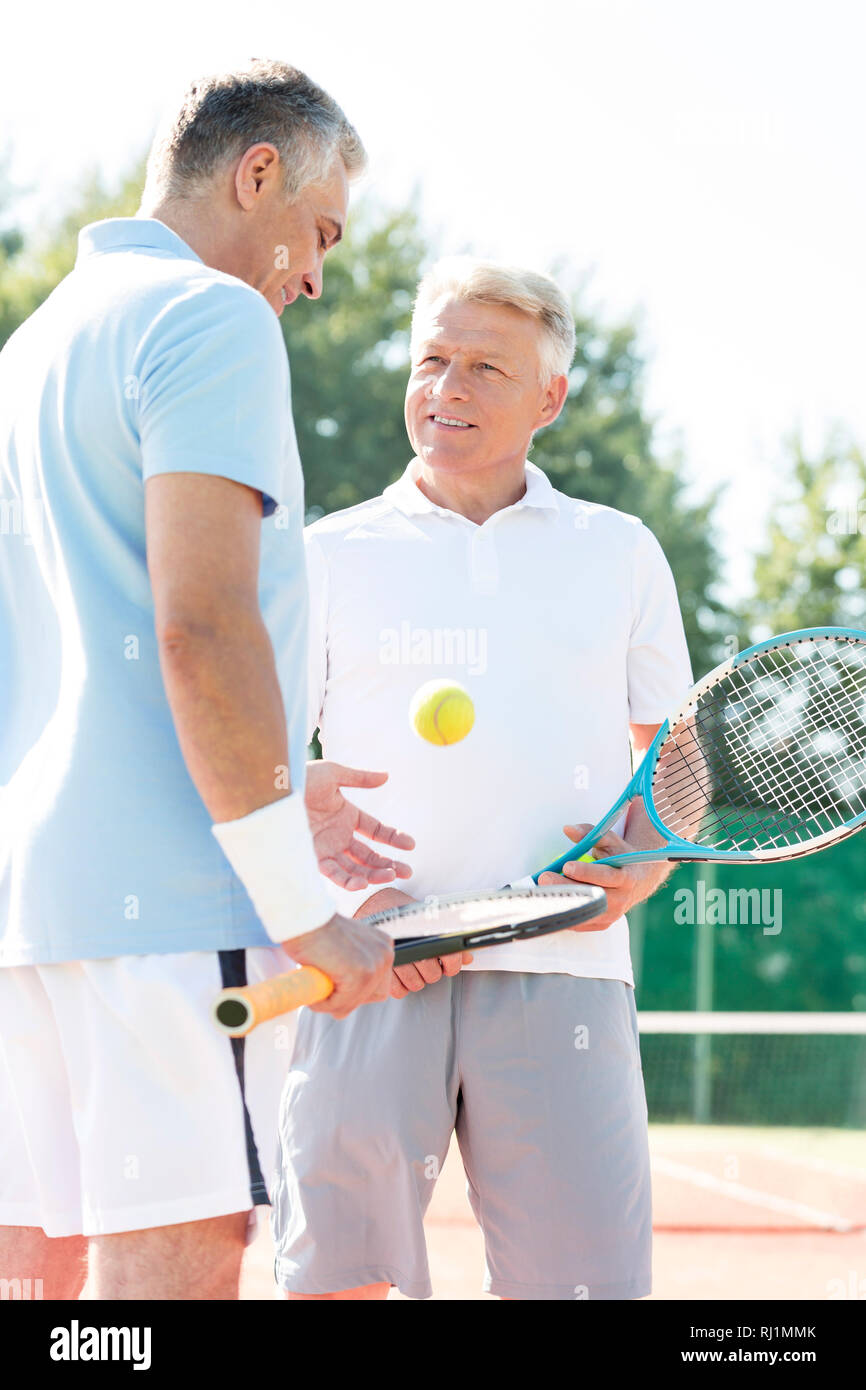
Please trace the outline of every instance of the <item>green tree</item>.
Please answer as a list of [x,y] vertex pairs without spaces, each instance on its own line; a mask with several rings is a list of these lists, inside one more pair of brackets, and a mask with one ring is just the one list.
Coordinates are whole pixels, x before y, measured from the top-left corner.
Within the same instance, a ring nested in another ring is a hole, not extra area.
[[839,433],[831,437],[816,458],[808,458],[799,439],[790,444],[791,462],[789,490],[776,509],[769,526],[767,545],[757,558],[755,569],[755,593],[746,613],[756,631],[780,632],[813,626],[835,625],[866,628],[866,458],[853,442]]
[[0,347],[20,321],[14,289],[16,283],[17,267],[24,245],[24,236],[12,219],[10,210],[13,203],[13,193],[4,164],[0,164]]
[[[143,181],[144,163],[143,159],[111,190],[98,173],[92,173],[86,177],[74,202],[61,218],[43,233],[26,242],[20,234],[12,233],[13,254],[5,256],[0,244],[0,347],[16,329],[43,301],[74,266],[79,230],[85,225],[105,218],[133,215],[139,204]],[[4,203],[2,182],[0,182],[0,211]]]
[[294,416],[305,474],[307,507],[314,516],[344,508],[377,494],[403,471],[411,453],[403,422],[403,401],[409,357],[409,328],[414,292],[427,249],[413,209],[385,212],[363,203],[350,219],[347,239],[325,265],[325,293],[321,301],[301,302],[281,316],[291,364]]

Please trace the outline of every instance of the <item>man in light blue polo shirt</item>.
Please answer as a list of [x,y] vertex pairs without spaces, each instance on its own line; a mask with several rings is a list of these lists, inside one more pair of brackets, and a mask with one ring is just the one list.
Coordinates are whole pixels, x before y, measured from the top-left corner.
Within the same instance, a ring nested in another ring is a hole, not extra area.
[[[276,1103],[289,1055],[274,1024],[245,1048],[216,1034],[208,1010],[219,985],[266,977],[297,962],[316,964],[336,980],[335,994],[319,1008],[338,1016],[389,994],[391,938],[336,915],[319,867],[343,887],[391,882],[409,869],[365,844],[378,824],[342,799],[340,785],[377,786],[385,777],[323,764],[309,781],[305,808],[306,587],[302,541],[303,483],[291,418],[288,364],[277,317],[294,298],[321,294],[323,257],[343,233],[350,180],[364,162],[362,146],[337,104],[303,74],[283,64],[257,61],[247,69],[196,82],[153,147],[141,215],[84,228],[75,268],[0,354],[0,786],[0,1112],[0,1278],[41,1277],[46,1298],[76,1298],[84,1282],[88,1252],[91,1296],[99,1298],[234,1298],[250,1210],[265,1202],[275,1143]],[[385,826],[374,836],[399,850],[413,843]]]

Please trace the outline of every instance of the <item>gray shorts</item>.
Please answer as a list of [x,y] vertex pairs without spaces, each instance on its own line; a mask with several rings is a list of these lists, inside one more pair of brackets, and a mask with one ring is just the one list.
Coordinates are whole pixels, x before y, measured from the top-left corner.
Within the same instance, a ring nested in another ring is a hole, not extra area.
[[555,974],[463,972],[405,998],[363,1007],[343,1022],[304,1010],[280,1114],[280,1170],[273,1207],[277,1283],[285,1290],[315,1295],[387,1281],[411,1298],[431,1296],[423,1218],[455,1128],[468,1182],[468,1195],[484,1236],[487,1270],[484,1291],[516,1300],[635,1299],[651,1292],[651,1203],[646,1109],[633,990],[622,982]]

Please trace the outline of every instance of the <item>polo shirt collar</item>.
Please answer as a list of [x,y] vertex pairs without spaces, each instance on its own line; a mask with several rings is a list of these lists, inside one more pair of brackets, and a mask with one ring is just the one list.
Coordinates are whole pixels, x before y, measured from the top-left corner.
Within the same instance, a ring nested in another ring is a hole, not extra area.
[[[456,515],[453,511],[432,502],[420,489],[415,481],[419,467],[418,458],[413,458],[400,478],[384,490],[383,494],[395,507],[406,515],[436,514],[447,517]],[[526,492],[519,500],[503,511],[514,511],[531,508],[559,513],[559,504],[555,490],[546,475],[535,465],[527,460],[525,467]]]
[[201,263],[201,259],[183,239],[159,220],[151,218],[112,218],[93,223],[79,230],[77,264],[97,254],[134,249],[154,250]]

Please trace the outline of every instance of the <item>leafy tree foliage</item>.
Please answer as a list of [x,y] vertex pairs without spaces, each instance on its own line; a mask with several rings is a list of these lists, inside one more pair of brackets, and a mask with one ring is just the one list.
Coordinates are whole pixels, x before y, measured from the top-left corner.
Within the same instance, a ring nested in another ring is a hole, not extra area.
[[817,458],[809,458],[798,439],[790,444],[791,462],[787,490],[770,523],[766,545],[756,561],[755,595],[747,611],[753,625],[769,632],[780,632],[804,627],[834,625],[866,628],[866,458],[853,442],[839,432],[830,438]]

